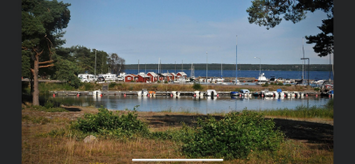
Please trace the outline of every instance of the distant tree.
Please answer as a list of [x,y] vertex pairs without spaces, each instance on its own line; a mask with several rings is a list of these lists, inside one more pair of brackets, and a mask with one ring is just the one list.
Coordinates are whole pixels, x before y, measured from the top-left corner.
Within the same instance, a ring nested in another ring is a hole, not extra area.
[[61,30],[67,27],[70,19],[70,12],[68,8],[71,4],[56,1],[56,0],[51,1],[45,0],[21,0],[21,8],[22,18],[21,16],[22,51],[23,61],[28,61],[25,56],[29,56],[32,63],[30,70],[33,76],[33,105],[39,105],[39,101],[38,78],[39,68],[45,68],[54,66],[53,62],[55,62],[51,58],[55,51],[55,47],[64,44],[66,41],[61,39],[65,32]]
[[118,74],[122,71],[124,71],[125,60],[117,55],[116,53],[112,53],[109,59],[108,59],[110,70],[111,68],[111,73]]
[[333,53],[334,49],[333,24],[333,6],[334,8],[333,0],[252,0],[252,6],[246,10],[249,14],[248,21],[249,19],[249,23],[254,23],[260,26],[266,26],[267,29],[272,28],[279,24],[282,20],[281,15],[285,15],[282,17],[287,21],[292,21],[294,24],[306,18],[306,12],[313,12],[317,10],[323,11],[327,13],[328,19],[322,20],[323,24],[318,27],[322,32],[317,35],[304,36],[308,40],[307,43],[310,44],[315,43],[314,50],[321,57],[326,56]]
[[54,77],[52,78],[57,79],[63,81],[76,88],[78,88],[80,84],[80,81],[78,77],[78,74],[82,72],[81,68],[74,62],[64,59],[61,58],[63,57],[57,56],[56,55],[55,72]]

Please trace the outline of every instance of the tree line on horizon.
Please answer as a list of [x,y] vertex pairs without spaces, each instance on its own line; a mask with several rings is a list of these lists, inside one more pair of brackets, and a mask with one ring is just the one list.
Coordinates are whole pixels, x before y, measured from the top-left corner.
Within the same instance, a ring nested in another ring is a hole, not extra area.
[[[302,69],[302,64],[261,64],[261,69],[264,70],[287,71],[301,71]],[[160,65],[162,70],[175,70],[176,68],[176,72],[180,72],[182,70],[191,70],[191,64],[185,63],[187,64],[162,64]],[[213,64],[208,64],[208,70],[222,70],[235,70],[237,65],[233,64],[222,64],[212,63]],[[309,67],[310,71],[331,71],[332,67],[330,64],[310,64]],[[238,70],[260,70],[260,65],[258,64],[238,64]],[[157,70],[158,68],[158,64],[139,64],[139,69],[142,70],[148,69],[149,70]],[[193,64],[194,70],[206,70],[206,64]],[[126,64],[124,68],[129,69],[137,70],[138,68],[138,64]],[[304,70],[308,72],[308,64],[307,64],[305,65],[304,66]]]

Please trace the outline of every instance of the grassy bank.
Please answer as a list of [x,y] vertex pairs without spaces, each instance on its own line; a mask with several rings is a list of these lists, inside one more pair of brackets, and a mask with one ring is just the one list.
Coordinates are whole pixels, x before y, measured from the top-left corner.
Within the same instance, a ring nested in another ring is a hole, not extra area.
[[[143,112],[128,111],[110,112],[104,109],[86,108],[80,108],[80,110],[73,110],[67,107],[66,112],[51,112],[44,109],[38,111],[38,107],[24,106],[22,112],[22,163],[131,163],[133,158],[192,158],[193,156],[188,150],[194,150],[192,152],[206,152],[201,158],[216,158],[216,153],[208,153],[209,149],[201,150],[204,144],[200,145],[195,141],[202,141],[201,143],[211,144],[210,140],[214,142],[214,138],[209,138],[206,136],[215,136],[218,141],[222,143],[216,145],[216,150],[219,150],[218,145],[228,145],[227,140],[222,140],[223,134],[219,132],[223,130],[229,135],[240,135],[232,128],[238,128],[240,124],[246,127],[239,130],[241,134],[240,138],[248,139],[259,135],[255,135],[251,129],[266,128],[276,128],[281,125],[274,124],[272,120],[264,120],[263,116],[254,112],[243,115],[217,115],[212,118],[205,117],[206,119],[198,124],[197,117],[202,115],[190,114],[176,114],[168,111],[163,113]],[[252,149],[245,149],[244,154],[239,157],[236,155],[229,155],[230,159],[225,159],[225,163],[333,163],[333,151],[332,146],[318,142],[309,143],[304,140],[293,139],[289,135],[284,137],[284,141],[280,142],[274,140],[267,141],[272,145],[276,146],[272,150],[262,149],[262,145]],[[83,140],[87,135],[93,135],[97,137],[96,142],[90,143],[84,143]],[[243,129],[251,133],[247,136]],[[228,150],[227,152],[239,152],[236,150]],[[228,122],[228,120],[233,120],[238,122]],[[168,124],[159,124],[164,121]],[[273,137],[279,136],[277,132]],[[300,128],[300,134],[304,133]],[[186,147],[190,144],[195,146]],[[263,124],[256,124],[261,121]],[[274,130],[267,133],[274,133]],[[305,130],[308,124],[305,124]],[[256,137],[256,141],[260,139]],[[210,135],[203,135],[207,133]]]
[[297,106],[296,109],[290,109],[286,108],[282,109],[273,109],[258,111],[258,112],[263,114],[267,116],[278,116],[282,117],[301,118],[324,118],[333,119],[334,117],[334,111],[333,109],[334,99],[330,99],[327,104],[323,107],[319,107],[313,106],[308,108],[305,106]]

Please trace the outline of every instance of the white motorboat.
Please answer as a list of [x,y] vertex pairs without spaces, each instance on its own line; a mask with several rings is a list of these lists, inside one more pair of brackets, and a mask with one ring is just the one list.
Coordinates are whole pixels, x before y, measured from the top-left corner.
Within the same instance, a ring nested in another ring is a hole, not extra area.
[[216,91],[211,89],[208,89],[206,92],[206,96],[217,97],[218,95]]
[[266,83],[267,81],[268,83],[268,79],[264,76],[264,73],[263,73],[259,75],[258,80],[256,84],[261,85]]

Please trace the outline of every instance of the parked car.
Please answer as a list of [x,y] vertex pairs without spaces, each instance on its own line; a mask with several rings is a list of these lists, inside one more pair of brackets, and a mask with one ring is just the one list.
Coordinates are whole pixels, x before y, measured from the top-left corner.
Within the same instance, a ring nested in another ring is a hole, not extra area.
[[97,78],[97,81],[100,82],[105,81],[105,78],[101,76]]

